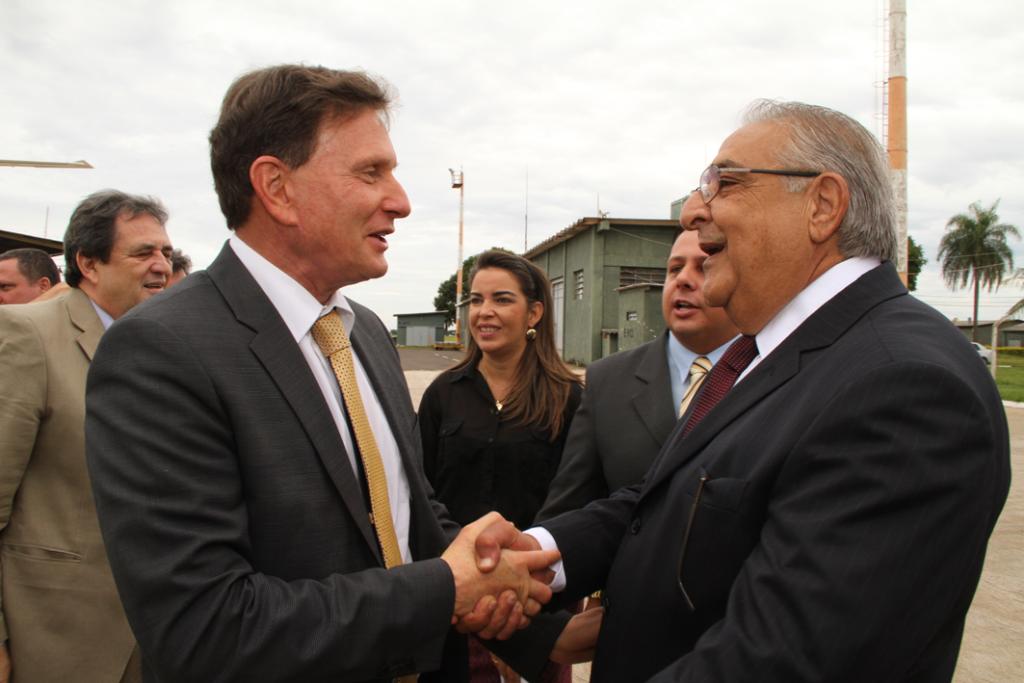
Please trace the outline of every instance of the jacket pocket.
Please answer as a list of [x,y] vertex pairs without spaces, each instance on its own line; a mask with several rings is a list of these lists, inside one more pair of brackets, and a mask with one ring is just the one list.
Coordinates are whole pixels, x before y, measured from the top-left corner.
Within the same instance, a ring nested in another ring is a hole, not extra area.
[[700,501],[702,506],[716,509],[732,511],[738,510],[743,499],[748,483],[748,479],[730,478],[708,478]]
[[12,544],[8,543],[3,546],[3,553],[17,556],[28,559],[42,561],[56,562],[79,563],[82,559],[82,555],[76,552],[42,546],[25,544]]
[[443,438],[451,436],[457,433],[460,429],[464,421],[463,417],[454,417],[452,418],[447,418],[441,422],[438,433],[439,437]]

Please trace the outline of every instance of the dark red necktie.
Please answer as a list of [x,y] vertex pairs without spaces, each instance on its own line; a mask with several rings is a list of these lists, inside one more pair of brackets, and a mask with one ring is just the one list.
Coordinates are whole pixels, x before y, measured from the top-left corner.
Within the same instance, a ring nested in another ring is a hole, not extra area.
[[703,389],[699,395],[683,431],[684,437],[697,425],[728,392],[743,371],[758,354],[755,338],[751,336],[740,336],[726,351],[722,357],[714,366],[704,383]]

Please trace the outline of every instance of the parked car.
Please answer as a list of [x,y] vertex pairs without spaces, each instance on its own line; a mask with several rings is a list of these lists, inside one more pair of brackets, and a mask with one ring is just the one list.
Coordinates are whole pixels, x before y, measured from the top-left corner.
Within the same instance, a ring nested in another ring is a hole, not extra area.
[[991,365],[993,356],[993,351],[979,343],[975,342],[971,342],[975,349],[986,365]]

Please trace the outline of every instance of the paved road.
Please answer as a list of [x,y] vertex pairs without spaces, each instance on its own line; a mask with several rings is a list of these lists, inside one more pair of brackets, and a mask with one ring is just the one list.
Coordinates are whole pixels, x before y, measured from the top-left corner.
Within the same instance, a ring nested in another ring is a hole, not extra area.
[[[954,683],[1006,683],[1024,681],[1024,407],[1006,407],[1011,437],[1013,480],[1006,505],[989,543],[984,572],[968,617]],[[455,364],[461,356],[450,352],[437,352],[425,349],[399,349],[414,405],[418,406],[422,393],[439,371]],[[574,667],[574,682],[583,683],[589,680],[589,669],[585,666]]]
[[419,347],[398,347],[401,365],[404,371],[435,371],[435,374],[452,366],[462,359],[463,351],[436,351],[431,348]]
[[984,571],[967,622],[954,683],[1004,683],[1024,681],[1024,407],[1007,407],[1007,414],[1010,428],[1013,478],[1008,499],[989,544]]
[[462,351],[437,351],[428,348],[412,347],[398,347],[400,360],[409,388],[414,407],[418,409],[419,403],[423,393],[436,376],[442,371],[456,364],[463,356]]

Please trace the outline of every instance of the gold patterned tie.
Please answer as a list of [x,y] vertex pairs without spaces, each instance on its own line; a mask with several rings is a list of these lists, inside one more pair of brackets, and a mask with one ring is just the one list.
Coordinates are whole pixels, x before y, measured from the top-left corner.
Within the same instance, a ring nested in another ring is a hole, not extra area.
[[686,411],[712,367],[710,360],[704,356],[698,356],[691,365],[689,372],[689,385],[680,403],[678,416],[682,417]]
[[341,389],[345,407],[356,440],[366,477],[371,505],[370,523],[374,526],[387,569],[403,563],[393,523],[387,487],[387,481],[380,453],[366,414],[356,379],[350,343],[338,312],[334,311],[320,318],[313,326],[311,332],[316,343],[330,362]]

